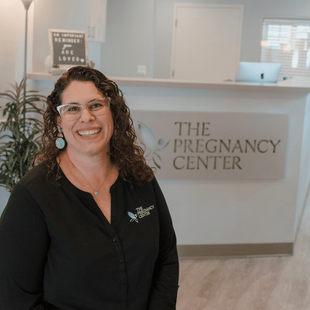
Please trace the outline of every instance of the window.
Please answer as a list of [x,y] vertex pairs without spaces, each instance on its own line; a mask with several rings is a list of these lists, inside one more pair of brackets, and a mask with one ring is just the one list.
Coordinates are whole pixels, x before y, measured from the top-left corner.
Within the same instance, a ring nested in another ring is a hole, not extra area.
[[282,68],[280,74],[279,79],[288,78],[299,76],[304,77],[310,77],[310,20],[273,19],[264,19],[263,22],[260,61],[263,62],[273,62],[282,63]]

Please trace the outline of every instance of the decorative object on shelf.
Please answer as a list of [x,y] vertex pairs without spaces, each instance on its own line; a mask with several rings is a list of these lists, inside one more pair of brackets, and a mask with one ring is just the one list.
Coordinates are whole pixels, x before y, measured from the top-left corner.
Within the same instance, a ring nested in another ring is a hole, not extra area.
[[87,33],[86,31],[68,30],[53,29],[49,29],[49,42],[50,52],[52,63],[52,67],[58,66],[61,70],[67,70],[72,67],[77,65],[84,66],[88,66],[88,48]]
[[44,64],[45,68],[45,71],[52,74],[53,75],[59,75],[63,73],[64,71],[57,65],[53,65],[52,55],[48,55],[45,60]]
[[41,119],[45,107],[46,97],[38,94],[37,91],[25,91],[25,85],[26,81],[24,78],[18,86],[17,82],[13,85],[14,91],[10,90],[0,94],[0,98],[7,99],[7,103],[3,109],[3,116],[7,116],[7,120],[0,122],[0,186],[5,188],[11,192],[16,183],[31,169],[33,157],[41,147],[41,137],[43,130],[43,122],[34,116],[39,115]]
[[95,67],[95,63],[92,61],[90,61],[89,66],[90,68],[94,68]]
[[54,68],[51,68],[50,73],[53,75],[59,75],[63,73],[61,72],[65,71],[61,69],[56,67],[52,67]]
[[45,71],[49,73],[51,72],[51,69],[53,65],[52,56],[50,55],[48,55],[45,60],[44,64],[45,68]]

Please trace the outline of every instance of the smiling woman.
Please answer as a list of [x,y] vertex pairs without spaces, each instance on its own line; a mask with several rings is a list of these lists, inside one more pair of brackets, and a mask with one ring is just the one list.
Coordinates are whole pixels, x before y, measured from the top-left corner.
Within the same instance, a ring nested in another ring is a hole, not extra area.
[[63,133],[68,144],[66,152],[72,156],[79,157],[84,155],[85,161],[88,155],[92,156],[97,155],[99,156],[98,160],[102,159],[107,161],[108,154],[110,150],[110,142],[114,129],[112,114],[107,104],[101,106],[99,110],[97,101],[105,102],[107,100],[91,81],[72,81],[66,88],[63,93],[62,100],[62,104],[60,107],[60,116],[58,119],[58,127],[63,128]]
[[146,165],[141,148],[136,145],[136,137],[129,110],[117,85],[98,71],[85,67],[73,67],[59,79],[47,101],[48,105],[44,115],[43,149],[36,155],[36,165],[15,187],[0,221],[0,309],[50,309],[54,310],[99,309],[164,310],[175,309],[178,284],[178,259],[175,234],[167,205],[151,168]]

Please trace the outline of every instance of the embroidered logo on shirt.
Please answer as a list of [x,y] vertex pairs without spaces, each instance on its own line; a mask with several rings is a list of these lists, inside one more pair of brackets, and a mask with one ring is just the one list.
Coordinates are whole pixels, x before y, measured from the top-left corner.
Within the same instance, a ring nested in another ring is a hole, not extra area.
[[150,212],[153,208],[154,210],[154,205],[152,205],[149,207],[144,209],[141,205],[141,207],[136,208],[137,212],[137,214],[132,214],[134,213],[127,211],[128,215],[131,219],[130,222],[132,222],[134,221],[138,223],[138,218],[141,219],[145,217],[146,216],[150,215]]
[[136,221],[138,224],[137,214],[134,214],[128,211],[129,212],[127,212],[130,218],[131,218],[130,222]]

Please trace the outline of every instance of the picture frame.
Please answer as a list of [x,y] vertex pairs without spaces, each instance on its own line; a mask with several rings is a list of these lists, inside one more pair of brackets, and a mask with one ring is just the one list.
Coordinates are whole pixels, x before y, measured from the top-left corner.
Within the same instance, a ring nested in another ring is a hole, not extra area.
[[59,68],[63,70],[67,70],[72,67],[80,65],[83,66],[87,66],[89,62],[88,55],[88,46],[87,33],[86,31],[70,30],[53,29],[49,29],[49,41],[50,53],[52,61],[52,67]]

